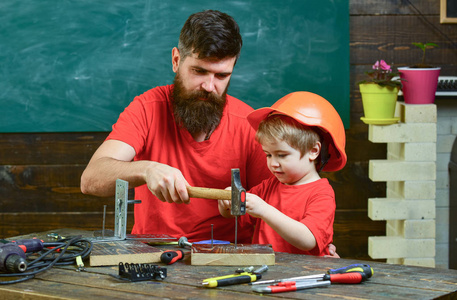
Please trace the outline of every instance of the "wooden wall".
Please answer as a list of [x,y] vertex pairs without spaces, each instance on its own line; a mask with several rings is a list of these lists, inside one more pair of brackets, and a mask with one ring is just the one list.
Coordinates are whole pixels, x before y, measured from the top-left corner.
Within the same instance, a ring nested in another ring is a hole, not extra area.
[[[412,47],[411,42],[435,42],[441,46],[429,52],[429,62],[442,67],[442,75],[457,75],[457,45],[450,41],[457,41],[457,24],[439,24],[439,0],[410,0],[423,15],[417,12],[407,0],[349,0],[350,5],[351,125],[347,132],[347,143],[348,165],[340,172],[324,174],[330,179],[337,196],[337,206],[334,241],[341,256],[347,258],[369,259],[367,242],[369,236],[385,235],[385,222],[370,220],[367,216],[367,199],[371,197],[385,197],[385,183],[374,183],[368,177],[368,160],[373,159],[382,159],[386,157],[386,145],[374,144],[367,140],[367,126],[360,121],[363,110],[356,82],[364,78],[364,74],[376,60],[383,59],[398,66],[409,65],[420,59],[421,51]],[[0,238],[59,228],[75,228],[98,231],[102,226],[103,205],[108,205],[107,228],[113,224],[114,198],[98,198],[81,194],[79,187],[81,174],[94,151],[101,143],[108,133],[59,133],[25,134],[0,133]],[[128,222],[130,228],[133,224],[131,213]]]

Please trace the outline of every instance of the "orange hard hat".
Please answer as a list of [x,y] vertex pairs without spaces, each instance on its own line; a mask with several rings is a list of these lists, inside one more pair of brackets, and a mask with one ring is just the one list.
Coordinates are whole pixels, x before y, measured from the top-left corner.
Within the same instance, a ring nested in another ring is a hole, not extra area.
[[265,119],[272,113],[285,115],[291,117],[305,126],[316,127],[321,130],[318,130],[328,147],[328,160],[321,170],[326,171],[336,171],[342,169],[348,160],[345,151],[345,146],[346,142],[344,125],[338,113],[332,105],[324,98],[314,93],[301,91],[291,93],[285,96],[280,99],[270,107],[260,108],[250,113],[247,118],[253,128],[257,130],[261,121]]

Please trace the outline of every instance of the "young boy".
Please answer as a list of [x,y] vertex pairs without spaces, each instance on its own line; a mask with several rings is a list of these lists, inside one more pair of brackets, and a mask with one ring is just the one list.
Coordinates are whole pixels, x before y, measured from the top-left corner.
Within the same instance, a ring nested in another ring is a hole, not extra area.
[[[329,246],[333,237],[333,224],[336,204],[334,192],[327,179],[320,179],[319,170],[336,171],[344,167],[347,159],[345,152],[345,133],[343,124],[337,112],[327,100],[315,94],[307,92],[294,92],[280,99],[270,108],[261,108],[247,116],[252,127],[257,130],[256,139],[261,145],[267,157],[267,166],[274,176],[251,189],[246,196],[246,210],[248,214],[240,222],[250,222],[255,228],[253,239],[253,244],[271,244],[274,251],[322,256],[329,254]],[[224,217],[230,216],[229,201],[221,200],[218,207]]]

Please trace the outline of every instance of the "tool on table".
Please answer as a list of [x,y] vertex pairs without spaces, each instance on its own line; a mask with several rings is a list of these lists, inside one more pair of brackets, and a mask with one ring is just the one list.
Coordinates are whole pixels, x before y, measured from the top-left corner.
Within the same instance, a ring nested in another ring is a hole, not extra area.
[[156,279],[165,279],[167,276],[167,269],[151,264],[133,264],[119,262],[119,269],[118,273],[120,279],[126,279],[132,281],[132,282]]
[[166,250],[168,251],[164,251],[160,257],[161,262],[168,264],[172,264],[179,260],[182,260],[184,257],[184,252],[181,250]]
[[210,244],[212,249],[214,245],[214,244],[221,245],[226,244],[230,244],[230,242],[229,241],[219,240],[214,240],[213,237],[213,224],[211,224],[211,240],[204,240],[192,243],[195,244]]
[[[34,278],[35,275],[50,269],[55,265],[63,265],[74,264],[75,257],[81,257],[81,260],[85,259],[90,253],[92,249],[92,244],[89,240],[83,239],[79,235],[70,239],[61,239],[54,242],[43,242],[38,239],[28,239],[18,240],[4,244],[0,244],[0,271],[9,272],[5,274],[0,273],[0,285],[11,284],[25,281]],[[26,252],[31,254],[26,256]],[[3,278],[12,278],[7,280]]]
[[24,273],[27,269],[27,262],[25,253],[41,251],[44,247],[43,241],[36,239],[19,239],[21,240],[11,241],[2,240],[5,244],[0,244],[0,270],[9,273]]
[[198,187],[187,187],[189,197],[198,198],[210,199],[225,200],[231,200],[231,213],[235,218],[235,248],[237,245],[237,217],[246,214],[246,190],[242,186],[240,176],[240,169],[231,169],[231,191],[219,189],[204,188]]
[[10,273],[21,273],[26,271],[27,267],[27,263],[25,253],[23,249],[16,244],[12,243],[8,243],[0,245],[0,271]]
[[317,287],[327,286],[333,283],[356,284],[360,283],[366,280],[367,278],[365,274],[360,272],[348,272],[350,273],[338,274],[325,274],[322,277],[313,279],[303,279],[292,281],[282,281],[269,286],[265,285],[261,285],[253,286],[252,290],[259,293],[273,293],[286,292]]
[[[351,264],[351,265],[344,267],[336,269],[329,269],[326,275],[333,274],[341,274],[358,272],[363,274],[365,278],[370,278],[374,273],[372,267],[367,264]],[[311,275],[294,277],[274,280],[259,281],[251,283],[253,285],[268,284],[290,281],[313,280],[323,278],[326,274],[319,274],[315,275]]]
[[188,242],[188,239],[185,237],[181,237],[180,239],[179,237],[178,243],[179,247],[184,248],[188,247],[190,248],[192,247],[192,243]]
[[44,243],[42,240],[35,238],[31,238],[33,239],[20,239],[12,241],[12,243],[14,243],[18,245],[25,253],[36,252],[41,251],[44,247]]
[[340,274],[352,272],[361,272],[365,274],[367,278],[371,278],[374,272],[370,265],[366,264],[351,264],[351,265],[344,267],[335,269],[331,269],[327,271],[327,274]]
[[137,204],[141,203],[141,200],[128,200],[128,194],[129,186],[128,182],[120,179],[116,179],[115,200],[115,213],[114,232],[112,236],[107,236],[107,232],[111,230],[105,230],[105,225],[106,205],[104,206],[103,215],[103,222],[101,236],[95,236],[88,239],[94,242],[120,241],[121,240],[140,240],[146,242],[172,242],[176,241],[176,238],[163,234],[127,234],[127,222],[128,204]]
[[218,277],[210,278],[203,280],[202,285],[210,288],[215,287],[232,285],[236,284],[249,283],[261,279],[262,273],[268,270],[268,266],[264,265],[257,270],[251,271],[237,270],[234,274],[223,276]]

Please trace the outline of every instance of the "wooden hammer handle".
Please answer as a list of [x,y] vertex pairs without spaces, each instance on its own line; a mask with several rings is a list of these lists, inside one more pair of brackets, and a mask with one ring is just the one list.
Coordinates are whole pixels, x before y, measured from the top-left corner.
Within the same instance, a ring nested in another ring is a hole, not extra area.
[[187,189],[189,196],[189,197],[194,198],[215,199],[220,200],[230,200],[231,198],[231,190],[215,189],[211,188],[195,187],[188,186]]

